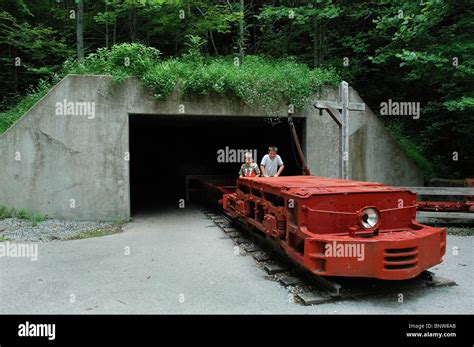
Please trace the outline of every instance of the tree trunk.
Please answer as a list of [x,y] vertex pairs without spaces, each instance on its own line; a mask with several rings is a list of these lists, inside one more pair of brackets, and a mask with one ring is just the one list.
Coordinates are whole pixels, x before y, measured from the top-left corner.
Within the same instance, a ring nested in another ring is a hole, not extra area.
[[216,55],[218,56],[219,54],[218,50],[215,44],[214,37],[213,39],[213,34],[211,30],[208,30],[211,43],[213,48]]
[[326,21],[322,20],[321,21],[320,26],[321,24],[321,31],[320,29],[321,35],[321,40],[320,57],[319,62],[322,66],[325,56],[327,44],[326,39]]
[[114,22],[113,29],[113,45],[117,44],[116,43],[116,34],[117,24],[116,26],[117,22],[117,20],[116,17]]
[[[312,33],[313,31],[313,63],[314,67],[318,67],[320,64],[319,56],[320,56],[319,34],[319,22],[317,16],[317,14],[314,14],[313,19],[313,28]],[[316,3],[313,3],[313,8],[316,9]]]
[[[110,47],[109,46],[109,24],[107,20],[106,21],[106,29],[105,27],[106,35],[105,33],[106,39],[106,48]],[[106,1],[105,4],[105,12],[107,15],[108,11],[108,1]]]
[[242,0],[240,1],[242,13],[242,17],[239,24],[239,53],[241,61],[242,62],[243,62],[244,54],[244,37],[245,11],[245,5],[244,0]]
[[18,71],[20,67],[16,65],[17,52],[17,48],[16,47],[12,47],[12,53],[14,62],[13,67],[13,89],[14,93],[17,93],[18,91]]
[[131,11],[129,11],[129,22],[130,34],[131,42],[135,42],[136,36],[136,9],[134,8],[133,7]]
[[83,20],[84,4],[84,0],[77,0],[77,10],[78,8],[77,15],[77,55],[79,60],[82,60],[84,57],[83,36]]

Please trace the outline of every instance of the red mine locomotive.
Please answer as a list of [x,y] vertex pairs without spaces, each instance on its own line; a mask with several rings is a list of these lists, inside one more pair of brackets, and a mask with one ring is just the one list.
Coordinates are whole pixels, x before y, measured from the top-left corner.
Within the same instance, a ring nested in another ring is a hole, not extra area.
[[416,195],[407,189],[388,186],[379,183],[337,179],[313,176],[287,176],[285,177],[243,177],[238,179],[235,191],[224,193],[222,201],[224,212],[229,216],[262,233],[292,260],[316,275],[328,276],[368,277],[386,280],[401,280],[415,277],[425,270],[441,262],[446,249],[446,228],[436,228],[421,224],[416,221]]

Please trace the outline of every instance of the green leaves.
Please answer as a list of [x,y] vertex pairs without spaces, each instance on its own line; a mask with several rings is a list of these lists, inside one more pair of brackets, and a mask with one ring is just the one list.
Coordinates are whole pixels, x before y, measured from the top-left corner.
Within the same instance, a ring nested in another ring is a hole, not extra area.
[[30,211],[26,209],[21,209],[17,210],[14,208],[9,208],[0,204],[0,219],[11,218],[16,218],[28,220],[32,221],[32,226],[35,227],[49,217],[46,215]]
[[[109,74],[118,82],[132,75],[137,76],[161,98],[176,90],[188,95],[216,93],[236,95],[247,103],[272,110],[278,102],[290,102],[296,105],[304,105],[306,97],[319,88],[322,83],[332,83],[343,76],[375,111],[381,102],[389,98],[422,103],[422,117],[416,123],[403,119],[396,120],[404,126],[399,130],[440,167],[446,162],[454,168],[449,152],[463,147],[466,158],[474,160],[472,137],[474,122],[472,108],[472,82],[474,75],[473,9],[469,0],[444,1],[440,0],[407,1],[393,0],[353,2],[324,0],[271,1],[245,1],[245,11],[241,9],[240,1],[182,0],[129,0],[85,1],[85,51],[94,52],[81,63],[67,57],[74,56],[76,39],[75,22],[70,16],[75,6],[71,1],[7,1],[0,12],[0,63],[4,68],[0,70],[2,109],[12,105],[29,86],[52,73]],[[0,131],[15,119],[16,110],[0,114]],[[246,56],[243,63],[235,66],[232,56],[239,53],[241,40]],[[20,109],[33,100],[29,93]],[[143,46],[134,44],[112,45],[125,42],[141,42]],[[21,66],[14,66],[16,56],[21,59]],[[459,172],[467,172],[468,165],[460,166]],[[317,70],[309,69],[306,65],[325,67]],[[114,46],[109,50],[101,49],[106,46]],[[240,35],[240,20],[244,29]],[[61,73],[61,65],[66,60]]]
[[[474,147],[472,147],[472,134],[474,130],[472,80],[474,73],[474,46],[472,38],[474,27],[472,20],[473,11],[465,1],[443,1],[429,0],[422,3],[406,1],[387,1],[387,6],[380,12],[375,21],[376,26],[368,33],[378,41],[371,59],[377,75],[386,85],[376,82],[379,88],[374,88],[368,97],[376,99],[386,98],[387,92],[404,100],[418,100],[422,105],[422,114],[419,121],[399,120],[401,126],[399,132],[416,144],[420,151],[434,162],[433,170],[439,174],[464,177],[473,174],[472,169],[474,162]],[[454,151],[461,153],[459,162],[452,161]],[[420,165],[426,168],[425,163]]]
[[[189,54],[182,58],[159,59],[160,53],[157,49],[139,44],[126,43],[114,46],[110,49],[99,49],[96,53],[90,54],[82,61],[74,59],[66,61],[61,75],[72,74],[109,74],[119,81],[131,76],[138,77],[144,85],[152,90],[156,98],[163,98],[171,94],[175,90],[185,96],[216,94],[236,96],[249,105],[262,108],[270,114],[281,110],[281,104],[293,104],[296,109],[304,107],[312,95],[320,90],[323,85],[336,85],[340,80],[334,69],[312,69],[291,59],[273,59],[256,56],[246,56],[244,64],[237,64],[234,57],[211,58],[202,56],[196,51],[203,42],[199,38],[191,37],[191,49],[200,59],[190,59]],[[25,98],[12,109],[0,115],[0,133],[4,131],[49,90],[50,84],[43,82],[38,89]]]
[[38,86],[34,89],[29,91],[27,95],[20,99],[18,103],[14,106],[8,110],[0,113],[0,135],[4,132],[26,112],[38,101],[49,91],[52,86],[52,84],[43,79],[39,81]]
[[[183,95],[227,94],[236,96],[248,104],[265,109],[270,113],[279,108],[282,102],[294,105],[296,109],[303,107],[311,95],[320,90],[321,86],[327,84],[335,84],[340,80],[333,69],[311,69],[290,59],[266,59],[256,56],[246,56],[244,64],[238,64],[233,57],[218,58],[202,57],[198,50],[205,43],[198,37],[190,37],[190,52],[182,58],[174,58],[158,62],[150,57],[150,63],[144,64],[145,70],[137,70],[136,76],[142,79],[145,85],[153,90],[156,97],[162,98],[167,96],[175,89]],[[132,55],[128,50],[132,48],[124,44],[112,48],[111,54],[124,50]],[[105,70],[113,73],[113,69],[104,66]],[[107,60],[114,65],[116,60],[111,58]],[[143,52],[143,46],[133,46]],[[118,55],[119,61],[123,57],[123,53]],[[141,57],[147,55],[141,53]],[[98,56],[90,56],[94,59]]]
[[463,96],[463,97],[457,100],[450,100],[443,103],[443,106],[445,106],[447,110],[452,111],[462,111],[472,109],[470,110],[474,109],[474,97]]

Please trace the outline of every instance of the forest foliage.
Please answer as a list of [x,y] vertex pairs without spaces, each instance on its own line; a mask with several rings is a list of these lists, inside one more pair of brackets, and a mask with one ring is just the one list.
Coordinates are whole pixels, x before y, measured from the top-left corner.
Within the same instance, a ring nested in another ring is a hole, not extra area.
[[[119,80],[133,72],[159,96],[168,94],[172,88],[178,87],[185,93],[233,93],[249,103],[271,104],[276,96],[273,88],[278,88],[279,96],[298,104],[322,82],[334,83],[340,79],[348,81],[376,113],[386,100],[421,103],[421,116],[417,119],[405,116],[379,116],[393,135],[422,168],[426,176],[466,177],[474,175],[474,117],[473,60],[474,42],[473,2],[468,0],[409,0],[350,1],[340,0],[243,0],[227,0],[128,0],[84,1],[83,27],[85,59],[79,64],[76,59],[77,5],[75,0],[0,0],[0,81],[0,127],[11,122],[19,112],[23,112],[66,72],[109,72]],[[150,55],[133,60],[126,69],[121,63],[128,50],[144,49]],[[161,63],[148,66],[142,64],[145,58],[157,59]],[[268,90],[257,81],[266,76],[270,82]],[[236,57],[245,69],[238,70],[234,63]]]

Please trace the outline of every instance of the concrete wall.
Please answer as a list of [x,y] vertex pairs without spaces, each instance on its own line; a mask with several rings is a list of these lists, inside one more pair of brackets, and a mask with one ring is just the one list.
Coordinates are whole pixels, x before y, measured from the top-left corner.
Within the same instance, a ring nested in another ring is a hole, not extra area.
[[[184,109],[185,115],[214,116],[249,116],[266,117],[263,111],[249,107],[233,97],[224,98],[215,96],[183,99],[176,93],[164,100],[156,100],[151,92],[143,88],[137,79],[130,78],[120,84],[114,83],[110,77],[68,75],[23,116],[16,124],[0,137],[0,205],[23,208],[44,213],[52,217],[86,220],[113,220],[119,217],[130,218],[129,163],[126,159],[129,149],[128,114],[177,115]],[[351,170],[353,179],[374,180],[390,184],[411,185],[422,185],[421,173],[388,135],[376,117],[369,111],[351,113]],[[303,141],[307,153],[308,163],[314,174],[326,176],[337,176],[338,158],[338,134],[336,126],[328,114],[319,115],[311,104],[295,117],[305,117],[307,124]],[[56,102],[94,102],[96,116],[92,119],[86,115],[56,115]],[[327,90],[327,100],[335,100],[336,90]],[[359,95],[351,90],[351,101],[360,101]],[[281,116],[286,116],[286,107],[282,107]]]
[[[349,118],[350,122],[349,127],[350,138],[349,169],[351,179],[369,181],[375,181],[391,185],[418,186],[423,186],[423,176],[421,171],[408,157],[387,131],[379,119],[366,105],[366,111],[350,111]],[[305,113],[307,117],[307,155],[311,170],[314,175],[338,177],[339,173],[339,129],[335,122],[326,111],[316,112],[310,112],[309,106]],[[333,88],[326,88],[322,95],[316,98],[320,100],[337,101],[338,97],[338,90]],[[353,88],[349,88],[349,101],[356,103],[364,102]]]
[[[120,98],[113,98],[105,92],[108,82],[107,78],[70,76],[65,78],[19,120],[16,124],[0,137],[0,161],[2,165],[0,179],[0,204],[42,212],[52,217],[61,217],[75,219],[87,219],[112,220],[120,216],[129,216],[129,171],[128,163],[122,159],[128,150],[128,119],[126,115],[127,108]],[[55,114],[55,103],[64,101],[80,101],[95,102],[96,114],[95,119],[89,119],[85,116],[63,116]],[[22,156],[16,161],[18,153]]]

